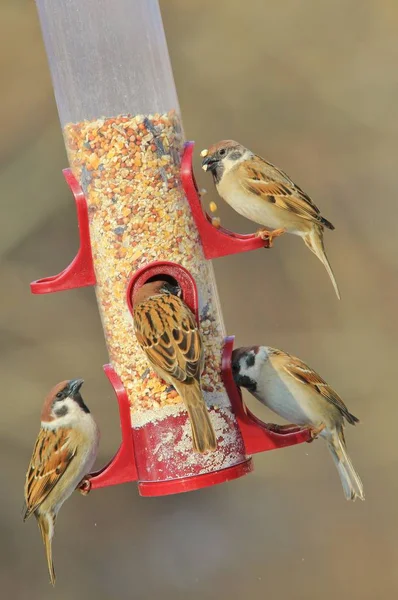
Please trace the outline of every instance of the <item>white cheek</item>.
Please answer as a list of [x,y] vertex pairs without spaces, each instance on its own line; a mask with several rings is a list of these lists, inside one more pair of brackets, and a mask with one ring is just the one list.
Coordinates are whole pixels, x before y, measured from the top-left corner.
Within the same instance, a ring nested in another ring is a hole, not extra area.
[[225,175],[229,173],[238,163],[242,161],[242,158],[237,160],[232,160],[227,157],[225,158],[224,158],[222,162],[223,168],[223,175]]
[[243,153],[241,157],[237,159],[230,159],[229,156],[223,159],[223,163],[224,171],[225,174],[242,162],[243,162],[252,158],[253,154],[253,153],[247,150],[247,151]]
[[[80,421],[81,416],[82,412],[79,406],[72,399],[68,398],[66,400],[62,401],[56,403],[51,413],[53,418],[51,422],[46,423],[42,423],[42,426],[47,429],[55,429],[59,427],[73,427],[76,423]],[[67,412],[64,416],[62,413],[58,416],[56,411],[61,411],[63,407],[67,408]]]
[[242,365],[241,363],[240,373],[242,376],[246,376],[253,380],[257,382],[257,385],[261,380],[261,372],[263,364],[263,363],[257,360],[253,363],[255,364],[249,367],[245,364],[245,360]]

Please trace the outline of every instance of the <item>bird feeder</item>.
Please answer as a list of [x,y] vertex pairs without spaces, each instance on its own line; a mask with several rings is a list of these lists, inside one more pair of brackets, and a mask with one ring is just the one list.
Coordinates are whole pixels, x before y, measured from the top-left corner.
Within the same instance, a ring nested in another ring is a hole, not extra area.
[[[253,470],[251,454],[308,441],[308,431],[292,426],[283,428],[262,423],[243,404],[240,392],[234,383],[230,367],[233,338],[226,338],[212,265],[210,259],[264,247],[265,242],[254,235],[241,235],[214,226],[202,206],[192,171],[193,143],[185,144],[177,97],[157,0],[37,0],[37,4],[70,166],[63,174],[75,200],[80,237],[80,247],[73,262],[59,274],[32,282],[30,290],[35,294],[50,293],[94,285],[110,361],[104,368],[119,404],[122,437],[121,446],[112,461],[91,478],[92,489],[137,480],[141,495],[155,496],[192,490],[237,478]],[[178,394],[152,371],[135,337],[132,314],[135,292],[146,282],[158,278],[179,283],[184,300],[196,316],[201,330],[205,352],[205,367],[202,376],[202,389],[217,437],[218,450],[202,455],[194,452],[187,413]]]

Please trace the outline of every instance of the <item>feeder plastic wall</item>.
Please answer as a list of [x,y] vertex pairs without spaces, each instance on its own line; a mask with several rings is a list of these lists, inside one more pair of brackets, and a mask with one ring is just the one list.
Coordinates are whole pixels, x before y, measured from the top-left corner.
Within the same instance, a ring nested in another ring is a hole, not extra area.
[[36,0],[46,49],[48,56],[58,110],[62,126],[67,123],[125,114],[151,114],[155,112],[166,112],[172,109],[179,111],[178,102],[161,17],[157,0]]

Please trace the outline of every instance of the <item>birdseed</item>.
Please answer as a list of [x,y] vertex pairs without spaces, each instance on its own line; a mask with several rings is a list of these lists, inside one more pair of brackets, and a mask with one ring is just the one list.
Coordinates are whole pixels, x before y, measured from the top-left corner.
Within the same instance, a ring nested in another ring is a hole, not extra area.
[[68,155],[73,173],[81,185],[87,199],[93,260],[97,283],[96,293],[111,364],[122,380],[131,404],[133,424],[159,418],[162,408],[182,403],[175,390],[163,382],[151,369],[134,333],[132,316],[126,302],[126,291],[129,281],[136,271],[151,262],[165,260],[175,262],[187,268],[195,280],[198,288],[200,324],[205,352],[205,367],[202,377],[202,389],[208,404],[229,407],[229,401],[220,376],[222,351],[225,332],[211,263],[205,259],[194,220],[180,184],[180,160],[183,148],[183,135],[179,118],[174,110],[164,114],[142,115],[124,115],[65,125],[64,133]]

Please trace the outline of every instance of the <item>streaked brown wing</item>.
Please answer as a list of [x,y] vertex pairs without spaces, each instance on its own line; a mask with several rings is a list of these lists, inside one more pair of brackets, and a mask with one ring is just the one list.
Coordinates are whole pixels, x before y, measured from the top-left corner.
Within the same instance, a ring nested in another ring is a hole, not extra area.
[[164,294],[149,299],[137,305],[134,310],[134,323],[137,339],[153,365],[164,371],[172,377],[180,381],[185,381],[191,378],[199,379],[203,366],[203,351],[201,338],[194,315],[181,299],[176,296]]
[[69,429],[63,428],[59,428],[55,430],[45,429],[42,428],[36,442],[27,474],[25,484],[25,495],[26,511],[24,516],[24,520],[30,516],[41,504],[59,481],[67,469],[76,454],[77,450],[76,446],[71,446],[69,438]]
[[260,157],[256,156],[251,160],[240,163],[237,167],[237,174],[241,182],[244,189],[258,196],[280,208],[291,212],[307,220],[317,222],[322,222],[319,209],[312,201],[285,173]]
[[310,386],[338,409],[350,423],[357,420],[348,410],[342,399],[340,397],[318,374],[299,359],[283,353],[286,358],[284,362],[284,368],[286,372],[300,382]]

